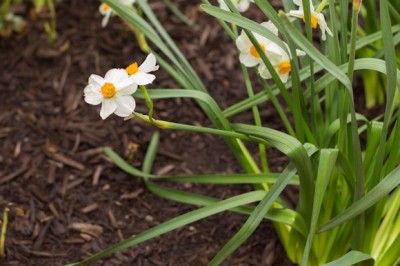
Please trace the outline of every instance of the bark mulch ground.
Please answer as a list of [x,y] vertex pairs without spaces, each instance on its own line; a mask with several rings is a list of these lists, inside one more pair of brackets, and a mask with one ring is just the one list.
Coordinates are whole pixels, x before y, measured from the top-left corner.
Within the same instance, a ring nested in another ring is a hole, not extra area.
[[[6,257],[3,265],[59,265],[80,260],[124,239],[196,208],[161,198],[148,191],[140,178],[131,176],[119,170],[102,152],[102,147],[109,146],[129,160],[135,166],[140,167],[151,136],[157,129],[135,120],[125,121],[113,116],[102,122],[98,114],[98,108],[83,103],[83,89],[90,74],[104,75],[107,70],[114,67],[124,67],[134,60],[141,62],[145,56],[140,51],[133,36],[115,16],[106,28],[101,28],[101,17],[98,11],[98,1],[61,1],[57,8],[57,26],[59,37],[55,46],[49,46],[40,21],[29,20],[25,31],[0,42],[0,102],[0,208],[8,206],[11,210],[6,242]],[[246,97],[234,46],[214,20],[199,10],[198,1],[178,1],[179,7],[198,25],[196,29],[186,26],[170,14],[161,1],[155,1],[152,5],[162,22],[198,72],[212,94],[223,108]],[[226,212],[213,216],[111,256],[93,265],[205,265],[243,224],[245,216]],[[221,138],[184,132],[162,131],[160,147],[154,168],[156,174],[178,175],[239,172],[240,168]],[[271,224],[264,221],[251,238],[226,261],[223,265],[290,265]],[[183,123],[209,125],[208,121],[193,101],[185,99],[156,101],[156,115],[160,118]],[[224,198],[251,190],[251,186],[221,186],[186,184],[179,187],[188,191]],[[178,87],[176,83],[161,69],[152,88]],[[278,128],[273,111],[262,111],[264,121]],[[138,111],[146,112],[143,101],[138,101]],[[21,14],[27,16],[30,7],[22,7]],[[250,121],[251,117],[245,115],[236,119]],[[281,161],[279,157],[271,157],[271,161]],[[83,232],[90,229],[90,235]]]

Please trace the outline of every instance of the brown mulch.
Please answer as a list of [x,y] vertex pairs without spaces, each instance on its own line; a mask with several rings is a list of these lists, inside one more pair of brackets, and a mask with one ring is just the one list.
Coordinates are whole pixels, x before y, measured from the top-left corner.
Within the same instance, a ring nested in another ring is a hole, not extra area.
[[[102,147],[109,146],[129,160],[135,166],[140,167],[151,136],[157,129],[136,120],[124,121],[114,115],[103,122],[98,114],[98,108],[83,102],[83,89],[91,73],[102,75],[110,68],[127,66],[133,60],[142,61],[146,55],[141,53],[133,36],[115,16],[106,28],[101,28],[101,16],[97,13],[98,1],[61,1],[57,8],[57,25],[59,36],[56,46],[49,46],[40,21],[28,20],[27,30],[0,42],[0,103],[0,201],[1,213],[6,205],[11,209],[6,241],[6,258],[1,265],[60,265],[80,260],[124,239],[196,208],[164,199],[149,192],[140,178],[131,176],[119,170],[102,152]],[[234,46],[213,19],[199,10],[198,1],[178,1],[179,7],[200,26],[196,30],[184,25],[169,13],[160,0],[153,4],[154,10],[202,78],[213,96],[224,108],[245,97],[242,80],[235,56]],[[226,212],[208,218],[103,259],[94,265],[205,265],[245,222],[245,216]],[[179,175],[210,173],[233,173],[241,170],[221,138],[184,132],[161,131],[161,144],[154,168],[154,173]],[[264,221],[250,239],[227,260],[223,265],[290,265],[271,224]],[[159,118],[184,123],[210,125],[205,117],[193,101],[185,99],[157,101],[156,114]],[[252,186],[221,186],[185,184],[181,189],[222,198],[250,191]],[[153,87],[178,87],[175,83],[160,69]],[[274,121],[273,112],[264,112],[263,120]],[[143,102],[138,100],[138,111],[147,112]],[[23,8],[25,17],[30,10]]]

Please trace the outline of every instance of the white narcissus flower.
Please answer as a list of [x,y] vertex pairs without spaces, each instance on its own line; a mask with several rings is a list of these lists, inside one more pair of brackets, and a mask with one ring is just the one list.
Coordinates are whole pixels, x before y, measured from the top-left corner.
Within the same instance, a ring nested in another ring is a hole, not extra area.
[[[291,64],[290,62],[291,56],[286,53],[284,49],[283,49],[275,43],[268,39],[256,33],[253,33],[261,48],[276,71],[283,82],[287,82],[289,74],[291,70]],[[263,62],[260,55],[243,30],[240,35],[236,40],[236,44],[240,53],[239,58],[240,62],[247,67],[254,67],[258,65],[258,70],[261,76],[266,79],[270,79],[272,76]],[[262,27],[263,26],[275,35],[278,36],[278,30],[274,24],[270,21],[261,23]],[[299,56],[305,55],[304,51],[296,50],[296,54]],[[284,45],[288,48],[287,44],[285,42]]]
[[[231,0],[233,4],[238,10],[240,12],[246,12],[250,5],[250,2],[255,2],[252,0]],[[229,11],[229,7],[227,5],[224,0],[218,0],[218,2],[220,6],[220,8],[224,10]]]
[[[260,55],[244,31],[243,30],[236,40],[236,45],[240,53],[239,58],[240,62],[247,67],[253,67],[258,65],[262,63],[262,60]],[[260,47],[267,55],[271,59],[275,56],[273,52],[268,49],[268,46],[274,43],[267,38],[256,33],[253,34],[258,43]],[[278,36],[278,30],[274,24],[270,21],[260,24],[277,36]]]
[[[289,53],[289,55],[279,46],[274,43],[272,43],[269,47],[269,51],[274,53],[274,57],[269,57],[271,63],[283,83],[286,83],[288,79],[290,71],[291,71],[291,61],[290,63],[291,57]],[[265,78],[263,79],[268,79],[272,78],[271,74],[268,70],[264,63],[261,63],[258,69],[261,77]],[[297,57],[298,56],[304,56],[305,52],[300,50],[296,50]]]
[[[312,29],[316,29],[319,24],[319,26],[322,34],[321,37],[322,40],[326,40],[326,31],[330,36],[334,36],[330,30],[327,25],[327,23],[323,14],[315,11],[312,1],[313,0],[310,0],[311,23],[311,25]],[[293,0],[294,4],[298,6],[299,6],[299,10],[290,10],[289,15],[299,18],[303,19],[303,21],[305,21],[304,10],[302,2],[302,0]]]
[[106,74],[104,78],[100,76],[93,74],[89,77],[88,84],[84,90],[84,99],[88,104],[95,105],[102,104],[101,108],[100,115],[103,120],[113,113],[121,117],[126,117],[132,114],[136,106],[135,99],[131,96],[137,89],[137,85],[134,80],[130,79],[124,69],[111,69]]
[[146,58],[144,62],[143,62],[139,67],[137,62],[135,62],[131,64],[125,69],[127,73],[132,80],[139,85],[147,85],[153,82],[156,77],[152,74],[148,73],[151,72],[155,71],[159,69],[159,67],[156,63],[156,58],[151,52]]
[[[99,7],[99,11],[104,17],[102,21],[102,27],[104,27],[107,25],[110,18],[113,14],[113,11],[110,6],[106,3],[102,3]],[[128,6],[134,3],[136,1],[134,0],[118,0],[116,1],[122,5]]]

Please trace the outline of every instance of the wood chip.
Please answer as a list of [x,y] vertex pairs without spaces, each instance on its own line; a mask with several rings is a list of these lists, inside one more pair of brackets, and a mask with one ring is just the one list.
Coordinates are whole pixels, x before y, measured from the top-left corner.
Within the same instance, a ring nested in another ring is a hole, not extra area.
[[34,244],[33,245],[33,250],[35,250],[40,249],[40,248],[42,245],[46,235],[47,235],[48,230],[51,223],[51,220],[49,220],[44,227],[41,228],[39,235],[36,240]]
[[100,236],[103,232],[105,230],[101,226],[88,223],[84,223],[74,222],[76,223],[72,223],[69,227],[71,229],[82,233],[90,235],[96,238]]
[[0,178],[0,185],[4,183],[8,182],[17,177],[27,170],[27,167],[23,167],[18,170],[6,176]]
[[102,147],[98,147],[100,148],[90,149],[77,153],[81,156],[91,156],[101,154],[103,154],[103,149]]
[[208,39],[209,35],[211,31],[211,27],[210,25],[206,25],[206,26],[200,37],[200,39],[199,43],[202,48],[206,43]]
[[18,141],[15,147],[14,152],[14,158],[18,157],[21,152],[21,148],[22,144],[21,141]]
[[72,149],[72,153],[76,153],[77,149],[78,150],[81,140],[81,134],[79,133],[78,132],[75,136],[75,141],[74,145]]
[[60,217],[60,215],[55,206],[53,202],[48,205],[48,206],[50,210],[54,216],[55,218],[59,219]]
[[80,238],[76,238],[72,239],[67,239],[63,240],[63,243],[70,244],[81,244],[85,243],[85,240],[84,240]]
[[62,153],[55,153],[53,154],[49,154],[49,155],[51,158],[64,164],[72,167],[82,171],[83,170],[85,169],[85,166],[82,164],[61,154]]
[[92,204],[87,206],[81,209],[81,212],[87,214],[85,213],[89,213],[97,209],[100,206],[96,203],[94,203]]
[[107,213],[111,223],[112,224],[114,228],[118,228],[119,226],[117,221],[111,209],[109,209]]
[[97,166],[95,171],[93,175],[92,181],[92,185],[94,186],[97,186],[99,182],[100,177],[103,170],[103,166],[99,165],[100,166]]
[[169,164],[165,166],[160,169],[156,172],[156,175],[160,176],[163,175],[167,174],[169,172],[175,168],[175,165],[171,164]]
[[55,182],[55,175],[57,166],[53,163],[50,163],[47,179],[47,183],[50,184],[54,184]]
[[120,196],[120,200],[133,199],[137,198],[144,190],[141,188],[135,191],[130,193],[126,193]]
[[184,161],[184,157],[181,156],[176,154],[165,151],[160,150],[158,151],[157,152],[157,153],[166,157],[168,157],[178,161]]
[[80,233],[80,237],[86,241],[87,241],[87,242],[92,240],[93,238],[94,237],[90,235],[85,233]]

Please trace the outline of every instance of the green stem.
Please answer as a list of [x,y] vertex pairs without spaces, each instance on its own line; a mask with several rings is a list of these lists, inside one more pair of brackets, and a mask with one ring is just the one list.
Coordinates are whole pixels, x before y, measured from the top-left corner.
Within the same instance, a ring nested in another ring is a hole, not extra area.
[[281,119],[286,128],[286,129],[291,136],[295,136],[295,133],[290,123],[288,118],[285,113],[279,102],[275,96],[275,95],[267,81],[260,76],[258,75],[260,81],[263,86],[269,97],[269,98],[273,104]]
[[5,241],[7,228],[8,220],[8,212],[11,211],[7,207],[4,209],[3,218],[1,231],[0,240],[0,260],[2,260],[5,256]]
[[171,0],[164,0],[164,1],[166,5],[173,14],[183,22],[188,25],[191,26],[195,25],[193,24],[195,23],[191,20],[184,14],[173,4]]
[[322,0],[320,4],[318,6],[315,11],[318,13],[322,13],[321,12],[325,7],[327,4],[328,0]]
[[[252,85],[250,79],[249,74],[246,68],[246,67],[241,64],[241,67],[245,82],[245,86],[249,97],[254,97],[254,93]],[[268,164],[266,148],[265,145],[259,144],[259,150],[262,169],[265,173],[269,172],[269,168]],[[261,127],[262,125],[260,114],[257,105],[256,105],[252,107],[252,109],[253,117],[255,125]]]
[[[134,112],[133,115],[143,121],[151,124],[157,127],[164,129],[168,129],[179,130],[216,135],[226,137],[239,139],[253,142],[256,140],[250,137],[245,134],[232,131],[223,130],[205,127],[189,125],[177,123],[161,120],[157,120],[148,116],[149,115],[144,115],[140,113]],[[269,143],[261,139],[257,139],[257,142],[262,143],[265,145],[269,145]]]
[[[361,148],[358,136],[357,127],[357,123],[355,118],[355,114],[354,103],[353,95],[349,95],[351,96],[350,103],[350,108],[352,120],[351,125],[352,134],[350,143],[347,143],[353,145],[349,148],[352,150],[353,158],[355,161],[355,167],[356,179],[354,197],[355,202],[359,200],[364,194],[364,176],[362,164],[361,152]],[[358,0],[353,1],[351,29],[350,50],[349,54],[348,71],[347,75],[351,81],[353,77],[355,55],[356,37],[358,22],[358,15],[359,7],[353,4]],[[353,236],[353,249],[363,251],[364,243],[365,215],[361,214],[355,218]]]
[[146,104],[147,108],[148,106],[149,112],[148,116],[151,122],[154,120],[153,117],[154,106],[152,101],[145,86],[141,85],[139,86],[143,94],[145,99]]

